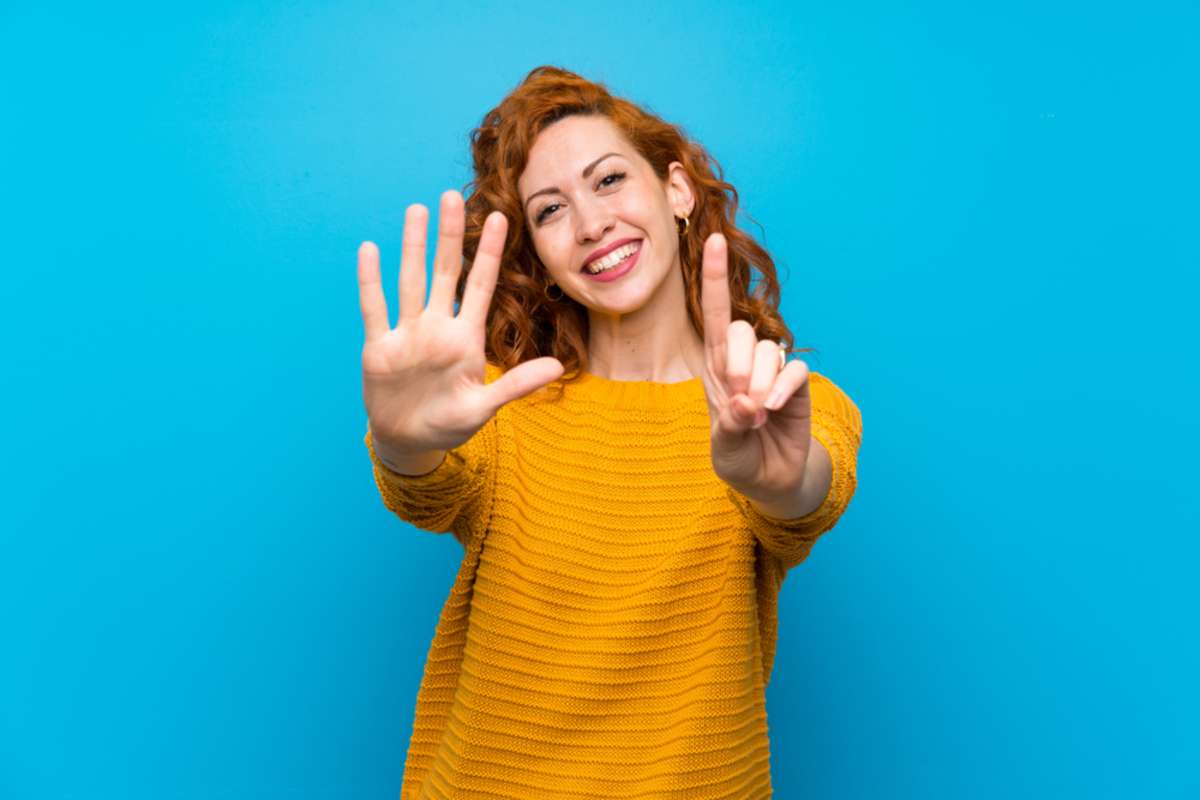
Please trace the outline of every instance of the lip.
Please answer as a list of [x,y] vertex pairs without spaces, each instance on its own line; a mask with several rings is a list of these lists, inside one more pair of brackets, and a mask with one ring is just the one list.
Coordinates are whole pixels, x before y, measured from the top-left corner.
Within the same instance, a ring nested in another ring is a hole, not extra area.
[[593,261],[606,255],[616,249],[627,244],[634,242],[641,241],[640,238],[627,238],[618,240],[605,247],[599,249],[590,254],[585,260],[580,269],[586,271],[586,266]]
[[632,256],[627,259],[623,266],[617,267],[597,274],[593,274],[584,269],[583,274],[594,281],[601,282],[608,282],[616,280],[631,271],[639,259],[641,253],[644,249],[644,243]]

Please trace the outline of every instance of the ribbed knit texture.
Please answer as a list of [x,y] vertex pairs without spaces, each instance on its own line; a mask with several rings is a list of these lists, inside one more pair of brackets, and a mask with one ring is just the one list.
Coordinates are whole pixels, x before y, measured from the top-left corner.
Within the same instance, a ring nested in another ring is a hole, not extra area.
[[[441,613],[421,681],[400,800],[423,798],[745,800],[772,796],[765,691],[775,656],[778,594],[785,574],[808,556],[817,537],[834,526],[853,496],[862,418],[856,405],[830,380],[810,370],[814,436],[829,451],[834,467],[832,488],[818,510],[791,522],[765,517],[715,475],[711,465],[709,416],[700,378],[672,384],[615,381],[587,374],[554,404],[541,393],[508,404],[433,471],[423,476],[400,476],[378,461],[368,432],[365,440],[384,505],[404,520],[429,532],[451,532],[465,548],[461,566]],[[500,369],[488,364],[486,382],[496,379]]]

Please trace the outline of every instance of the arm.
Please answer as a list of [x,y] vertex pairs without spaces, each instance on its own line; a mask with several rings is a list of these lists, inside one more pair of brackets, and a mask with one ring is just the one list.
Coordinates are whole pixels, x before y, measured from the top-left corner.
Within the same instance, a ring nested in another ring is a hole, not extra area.
[[[494,476],[497,448],[497,418],[494,414],[468,441],[450,450],[411,455],[382,452],[377,448],[369,422],[364,441],[372,462],[375,481],[384,505],[401,519],[418,528],[437,533],[452,532],[464,547],[486,527]],[[489,362],[485,366],[485,382],[492,383],[504,372],[500,367]]]
[[496,420],[494,416],[466,443],[442,454],[439,462],[427,471],[423,471],[428,465],[414,462],[393,464],[385,461],[375,449],[372,435],[369,428],[364,438],[372,463],[375,481],[384,505],[401,519],[420,529],[437,533],[452,532],[465,548],[472,537],[482,532],[491,489],[496,449]]

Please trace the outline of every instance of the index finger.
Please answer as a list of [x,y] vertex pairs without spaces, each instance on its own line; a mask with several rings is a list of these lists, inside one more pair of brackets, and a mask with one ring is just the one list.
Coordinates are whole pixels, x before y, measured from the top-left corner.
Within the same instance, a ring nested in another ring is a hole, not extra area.
[[497,282],[500,262],[503,254],[507,227],[507,217],[498,210],[490,213],[485,219],[475,257],[468,272],[467,279],[459,309],[459,316],[481,325],[485,323],[495,286]]
[[706,239],[703,251],[701,303],[704,323],[704,334],[706,354],[717,375],[724,375],[726,352],[726,334],[731,322],[731,304],[728,280],[727,243],[723,234],[714,233]]
[[428,210],[421,204],[415,203],[406,208],[403,232],[402,255],[399,282],[399,315],[401,319],[410,319],[419,316],[425,306],[426,280],[426,240],[428,217]]
[[368,341],[380,338],[389,332],[390,328],[386,301],[381,284],[378,246],[372,241],[363,241],[358,250],[358,266],[357,273],[359,288],[360,308],[364,322],[365,336]]

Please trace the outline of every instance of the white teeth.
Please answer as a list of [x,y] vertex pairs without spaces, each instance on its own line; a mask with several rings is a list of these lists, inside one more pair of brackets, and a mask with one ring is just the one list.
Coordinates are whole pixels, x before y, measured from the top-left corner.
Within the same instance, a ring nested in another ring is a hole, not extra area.
[[640,242],[634,242],[621,247],[601,258],[588,264],[586,268],[588,272],[595,274],[611,268],[615,266],[637,251],[640,247]]

